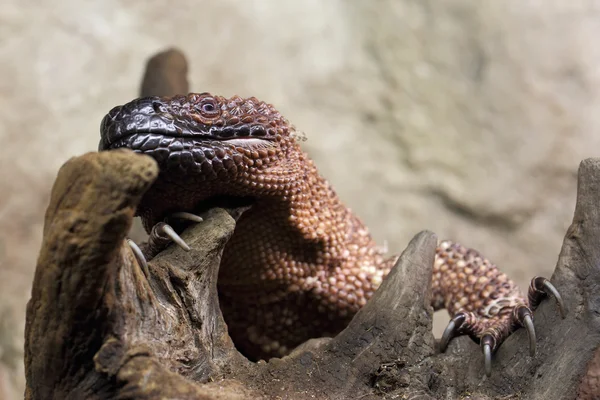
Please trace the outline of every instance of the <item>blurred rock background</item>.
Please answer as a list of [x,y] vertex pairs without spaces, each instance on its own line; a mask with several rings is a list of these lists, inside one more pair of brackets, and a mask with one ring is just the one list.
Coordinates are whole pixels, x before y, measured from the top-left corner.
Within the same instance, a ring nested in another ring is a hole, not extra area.
[[386,241],[391,252],[400,252],[416,232],[426,228],[482,251],[525,287],[534,274],[550,276],[573,212],[577,166],[581,159],[600,155],[600,48],[600,0],[563,1],[519,0],[327,0],[281,1],[277,0],[81,1],[3,0],[0,15],[0,399],[22,399],[24,383],[22,353],[25,309],[41,238],[44,211],[57,169],[70,157],[97,149],[99,120],[111,107],[137,97],[146,58],[173,45],[183,50],[189,59],[191,88],[226,95],[256,96],[274,104],[309,137],[305,146],[343,199],[365,220],[380,243]]

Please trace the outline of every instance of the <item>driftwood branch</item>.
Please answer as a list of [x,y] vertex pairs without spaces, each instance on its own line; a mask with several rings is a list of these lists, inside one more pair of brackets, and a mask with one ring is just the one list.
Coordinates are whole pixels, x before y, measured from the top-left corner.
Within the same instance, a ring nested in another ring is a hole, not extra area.
[[480,348],[464,336],[453,341],[444,355],[438,352],[430,329],[432,324],[429,291],[436,236],[424,231],[413,239],[382,286],[342,333],[334,338],[309,341],[287,357],[253,364],[240,355],[229,337],[219,308],[216,282],[222,249],[234,231],[237,210],[211,209],[203,216],[206,220],[187,229],[182,236],[193,249],[189,253],[171,245],[149,263],[150,276],[144,275],[124,239],[131,225],[136,205],[158,174],[156,165],[152,159],[125,151],[88,154],[68,161],[58,173],[45,219],[44,236],[27,313],[25,361],[27,384],[26,399],[248,399],[271,398],[306,399],[372,399],[383,398],[456,399],[460,398],[593,399],[600,393],[600,245],[600,159],[584,160],[580,166],[577,204],[573,222],[567,233],[552,281],[563,295],[567,308],[567,318],[561,319],[552,300],[544,302],[534,315],[539,348],[535,358],[528,355],[526,334],[522,329],[510,337],[495,355],[492,378],[485,378]]
[[154,96],[171,96],[179,94],[187,94],[189,90],[189,85],[187,80],[188,66],[186,58],[180,50],[176,49],[169,49],[157,54],[148,60],[145,71],[140,90],[141,97]]

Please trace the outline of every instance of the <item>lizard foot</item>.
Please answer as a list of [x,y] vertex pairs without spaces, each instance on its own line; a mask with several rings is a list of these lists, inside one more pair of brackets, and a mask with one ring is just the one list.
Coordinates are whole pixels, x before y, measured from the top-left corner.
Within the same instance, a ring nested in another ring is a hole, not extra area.
[[454,315],[444,331],[440,343],[440,350],[444,353],[451,338],[463,335],[468,335],[481,345],[484,356],[485,371],[487,376],[491,376],[492,354],[500,347],[501,343],[517,329],[523,327],[527,330],[529,341],[530,355],[534,357],[536,350],[536,337],[532,313],[546,296],[551,295],[555,298],[561,317],[565,319],[565,308],[562,298],[557,290],[545,277],[534,277],[531,282],[528,294],[529,306],[521,302],[502,308],[494,315],[490,317],[483,317],[473,312],[461,311]]
[[[132,240],[128,238],[126,240],[134,255],[137,261],[147,278],[150,276],[147,263],[147,259],[151,259],[168,245],[173,242],[186,251],[190,251],[190,247],[176,232],[171,225],[165,222],[159,222],[152,228],[147,242],[142,245],[143,249]],[[201,217],[191,213],[185,212],[176,212],[168,216],[165,220],[174,219],[182,219],[198,223],[204,221]]]

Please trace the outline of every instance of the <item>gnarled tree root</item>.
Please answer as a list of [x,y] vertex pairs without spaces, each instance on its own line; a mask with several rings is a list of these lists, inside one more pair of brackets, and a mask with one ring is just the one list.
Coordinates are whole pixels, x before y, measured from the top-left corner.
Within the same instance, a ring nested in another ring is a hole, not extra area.
[[219,308],[216,282],[222,249],[235,228],[235,213],[213,208],[203,215],[205,221],[189,228],[181,235],[193,249],[189,253],[172,245],[149,262],[150,278],[145,277],[124,239],[130,227],[137,203],[156,177],[158,168],[152,159],[125,151],[87,154],[70,160],[59,171],[45,219],[44,237],[27,312],[25,361],[28,399],[205,399],[310,398],[329,399],[420,398],[424,399],[483,398],[571,399],[598,391],[598,363],[590,362],[600,340],[600,159],[585,160],[580,166],[577,205],[572,225],[567,233],[552,281],[563,295],[568,311],[566,320],[559,317],[553,301],[545,301],[535,313],[535,323],[538,334],[538,355],[528,356],[526,331],[520,330],[509,338],[495,355],[492,378],[485,377],[480,349],[465,336],[453,341],[445,354],[436,352],[428,297],[436,238],[431,232],[420,232],[409,244],[398,263],[368,304],[358,313],[347,328],[334,338],[310,341],[285,358],[252,364],[237,352],[229,336]]

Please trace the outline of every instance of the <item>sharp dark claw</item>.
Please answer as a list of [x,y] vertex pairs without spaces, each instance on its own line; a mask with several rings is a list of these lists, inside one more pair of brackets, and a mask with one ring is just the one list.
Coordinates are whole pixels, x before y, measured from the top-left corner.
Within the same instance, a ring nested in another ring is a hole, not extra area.
[[159,225],[157,225],[157,226],[160,231],[160,233],[162,233],[167,236],[175,243],[180,246],[183,250],[187,251],[191,250],[189,246],[187,244],[174,230],[170,225],[163,223]]
[[464,322],[465,320],[465,315],[461,313],[454,316],[450,321],[444,331],[442,337],[440,341],[440,351],[443,352],[446,350],[450,340],[454,337],[455,334]]
[[546,293],[550,293],[554,297],[559,309],[559,312],[563,320],[566,316],[564,309],[564,304],[561,296],[557,289],[551,284],[549,280],[545,279],[544,278],[543,286],[544,290]]
[[484,360],[485,372],[487,377],[491,377],[492,361],[492,352],[491,345],[487,343],[483,345]]
[[496,341],[492,335],[487,333],[482,336],[481,340],[481,344],[484,356],[484,363],[486,376],[489,377],[491,376],[492,362],[492,351],[495,346]]
[[126,239],[128,244],[132,251],[137,261],[145,275],[148,280],[150,276],[150,275],[147,263],[145,258],[141,250],[137,244],[133,241],[130,239]]
[[193,222],[197,222],[198,223],[203,222],[203,218],[197,215],[187,212],[175,212],[177,213],[170,214],[169,217],[171,217],[188,220]]
[[552,284],[548,279],[541,277],[534,277],[531,283],[529,297],[531,310],[535,310],[541,301],[544,296],[551,295],[554,297],[558,307],[560,315],[564,319],[566,315],[564,303],[562,297],[556,288]]
[[455,323],[455,322],[451,320],[445,329],[442,336],[440,343],[440,351],[444,353],[447,348],[448,344],[454,333],[456,324]]
[[523,317],[523,321],[522,322],[528,333],[530,353],[530,356],[535,356],[536,350],[536,337],[535,330],[533,322],[533,320],[530,314],[528,314]]
[[536,352],[536,337],[532,314],[531,310],[526,305],[520,305],[515,308],[513,316],[518,323],[527,330],[529,340],[529,344],[530,354],[533,358]]

